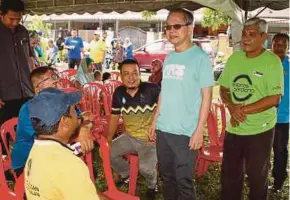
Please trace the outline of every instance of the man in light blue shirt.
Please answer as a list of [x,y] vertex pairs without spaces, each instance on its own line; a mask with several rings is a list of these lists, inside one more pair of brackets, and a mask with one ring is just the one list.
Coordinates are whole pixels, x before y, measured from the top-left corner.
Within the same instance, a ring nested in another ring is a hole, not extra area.
[[289,46],[289,37],[287,34],[283,34],[279,33],[274,36],[272,42],[272,50],[281,60],[283,66],[284,74],[284,94],[281,99],[280,103],[278,107],[278,114],[277,123],[275,127],[275,132],[273,148],[274,152],[274,160],[272,174],[274,178],[274,182],[273,189],[275,193],[282,189],[285,179],[286,181],[287,174],[286,170],[288,161],[288,149],[287,149],[289,138],[289,58],[286,54]]
[[174,200],[178,199],[187,200],[192,200],[196,199],[193,183],[195,160],[198,149],[203,145],[203,133],[208,113],[210,109],[213,80],[213,73],[210,60],[206,53],[198,47],[192,44],[191,40],[193,31],[193,16],[191,12],[183,9],[177,9],[170,12],[167,18],[165,29],[167,38],[175,46],[175,51],[169,54],[165,59],[163,73],[163,79],[161,85],[161,94],[159,98],[158,105],[152,127],[149,134],[150,140],[156,140],[160,174],[163,180],[163,195],[165,200]]

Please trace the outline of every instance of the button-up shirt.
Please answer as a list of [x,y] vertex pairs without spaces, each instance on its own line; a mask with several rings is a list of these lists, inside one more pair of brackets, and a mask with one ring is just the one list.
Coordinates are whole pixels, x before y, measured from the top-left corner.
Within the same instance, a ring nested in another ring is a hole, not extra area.
[[10,29],[5,26],[1,20],[0,22],[0,42],[1,46],[0,51],[0,99],[5,101],[10,100],[20,99],[33,96],[33,90],[29,78],[30,71],[29,62],[29,58],[33,56],[30,46],[28,32],[24,26],[20,25],[16,27],[14,33]]

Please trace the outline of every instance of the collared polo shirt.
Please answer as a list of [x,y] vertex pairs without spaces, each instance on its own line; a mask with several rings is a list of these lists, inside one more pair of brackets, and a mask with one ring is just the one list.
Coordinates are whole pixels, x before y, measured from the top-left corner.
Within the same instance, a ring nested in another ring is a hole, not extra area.
[[151,83],[143,82],[139,85],[139,89],[134,97],[130,96],[127,92],[125,86],[119,86],[115,91],[113,95],[112,110],[112,115],[122,115],[124,120],[125,128],[126,132],[128,132],[131,136],[142,139],[148,139],[148,131],[152,124],[154,112],[157,106],[158,96],[159,98],[160,88],[156,85]]
[[29,61],[29,57],[34,56],[30,47],[29,38],[28,32],[24,26],[20,25],[17,26],[14,33],[8,28],[0,21],[0,42],[1,46],[0,51],[0,99],[5,101],[10,100],[20,99],[33,96],[33,90],[29,78],[30,72]]

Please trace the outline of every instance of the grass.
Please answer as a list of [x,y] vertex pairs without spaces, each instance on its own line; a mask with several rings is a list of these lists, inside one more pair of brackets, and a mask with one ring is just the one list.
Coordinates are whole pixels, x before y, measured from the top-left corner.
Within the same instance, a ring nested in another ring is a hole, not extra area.
[[[215,163],[210,166],[207,173],[199,179],[194,180],[196,188],[197,200],[219,200],[220,190],[220,173],[221,167],[220,163]],[[97,189],[101,191],[105,191],[107,187],[102,167],[101,166],[101,160],[99,157],[95,165],[97,172],[97,176],[96,183]],[[269,190],[268,196],[268,200],[289,200],[289,181],[290,180],[286,179],[284,187],[280,194],[275,194]],[[137,192],[137,196],[139,196],[141,200],[145,199],[146,188],[147,190],[145,179],[139,175],[138,179]],[[247,183],[247,179],[245,177],[243,196],[243,200],[248,200],[247,196],[249,191]],[[159,190],[158,195],[156,199],[158,200],[162,200],[162,184],[159,180]],[[118,189],[127,193],[128,189],[125,185]],[[272,178],[269,173],[269,178],[270,182],[274,182]]]
[[[196,188],[197,200],[219,200],[220,192],[220,179],[221,163],[213,163],[209,168],[207,173],[199,179],[194,180]],[[98,155],[94,157],[96,161],[95,164],[94,162],[97,173],[96,186],[98,190],[103,191],[107,188],[103,171],[100,157]],[[278,195],[273,193],[269,190],[268,196],[268,200],[289,200],[289,181],[287,177],[283,190]],[[147,187],[146,188],[146,183],[143,177],[139,175],[138,179],[137,194],[141,200],[145,199],[145,195]],[[247,196],[249,192],[249,188],[247,184],[247,180],[245,177],[243,195],[243,200],[247,200],[248,198]],[[217,85],[213,90],[213,100],[216,101],[218,100],[219,87]],[[159,190],[157,200],[163,200],[162,193],[162,184],[159,180]],[[128,188],[124,186],[119,189],[127,193]],[[273,183],[273,180],[269,172],[269,179],[270,183]],[[207,138],[205,135],[205,141]],[[271,161],[272,163],[272,158]]]

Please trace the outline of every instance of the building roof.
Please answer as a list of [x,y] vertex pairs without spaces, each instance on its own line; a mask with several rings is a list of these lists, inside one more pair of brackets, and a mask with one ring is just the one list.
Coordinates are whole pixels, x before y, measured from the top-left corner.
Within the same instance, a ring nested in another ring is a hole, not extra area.
[[[27,12],[31,14],[69,14],[76,13],[80,14],[87,13],[95,13],[101,11],[105,13],[109,13],[113,11],[120,13],[123,13],[129,10],[132,11],[138,11],[149,10],[156,11],[161,9],[186,8],[190,10],[195,10],[204,7],[193,0],[189,1],[181,0],[133,0],[135,1],[129,0],[68,0],[24,0],[26,7]],[[289,0],[232,0],[242,9],[251,11],[257,9],[257,8],[266,6],[270,8],[275,10],[279,10],[284,9],[289,7]]]

